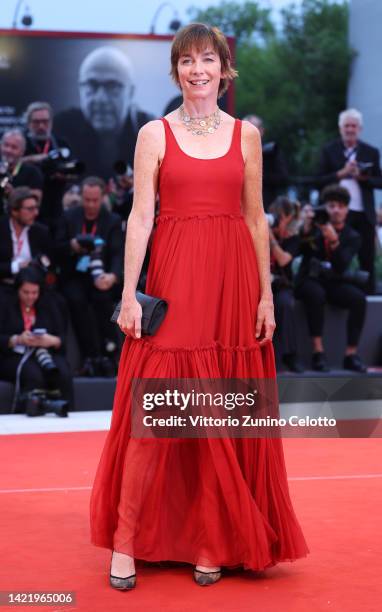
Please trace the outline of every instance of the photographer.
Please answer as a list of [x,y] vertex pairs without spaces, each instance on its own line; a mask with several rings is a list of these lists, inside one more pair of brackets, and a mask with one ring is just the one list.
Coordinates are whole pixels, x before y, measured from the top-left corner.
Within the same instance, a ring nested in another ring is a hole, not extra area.
[[0,144],[0,152],[1,156],[0,167],[0,213],[4,212],[8,198],[16,187],[25,186],[29,187],[37,198],[39,204],[41,202],[43,186],[43,176],[41,172],[35,165],[24,162],[23,158],[26,147],[26,140],[22,132],[18,129],[12,129],[4,132]]
[[324,310],[326,301],[341,308],[349,309],[347,324],[347,344],[343,364],[343,368],[359,372],[365,372],[366,368],[357,354],[357,347],[364,323],[366,304],[365,291],[357,285],[367,282],[367,275],[360,272],[353,275],[348,272],[348,268],[353,258],[359,251],[361,240],[360,235],[346,223],[350,194],[346,189],[337,185],[332,185],[325,188],[322,193],[323,206],[315,210],[309,205],[304,207],[304,223],[301,233],[301,248],[303,258],[296,277],[295,296],[303,301],[305,307],[309,329],[313,342],[312,369],[319,371],[329,371],[323,347],[322,338],[324,322]]
[[338,123],[341,137],[326,145],[322,150],[319,168],[319,184],[323,186],[337,181],[351,193],[347,223],[353,227],[361,236],[361,244],[359,252],[359,257],[361,268],[369,272],[369,280],[365,289],[370,294],[375,293],[375,271],[374,267],[376,234],[375,230],[376,220],[374,193],[374,188],[382,188],[382,178],[380,164],[380,157],[378,149],[362,141],[359,137],[362,127],[362,114],[355,109],[348,109],[340,113]]
[[62,199],[66,189],[68,177],[60,168],[64,159],[69,160],[71,154],[67,143],[52,132],[53,114],[52,107],[46,102],[33,102],[28,107],[26,111],[27,130],[26,145],[24,160],[35,165],[40,169],[44,176],[43,194],[40,211],[39,220],[53,229],[56,222],[63,212]]
[[110,320],[113,310],[114,302],[113,291],[120,278],[123,267],[123,243],[120,217],[108,211],[101,203],[106,188],[103,180],[97,177],[88,177],[82,183],[82,206],[65,211],[57,229],[56,242],[57,255],[60,265],[61,289],[68,301],[73,323],[79,343],[84,362],[81,374],[91,376],[99,375],[114,376],[116,365],[117,332],[116,327]]
[[[16,410],[21,411],[26,403],[28,415],[36,416],[52,410],[59,416],[67,416],[67,410],[71,409],[73,400],[72,377],[63,351],[65,326],[59,311],[55,309],[50,301],[46,301],[42,293],[43,275],[35,269],[26,267],[16,277],[14,293],[6,298],[0,311],[0,367],[2,379],[13,382],[18,378],[18,369],[20,369],[20,388],[17,394]],[[34,411],[29,411],[29,403]]]
[[9,288],[13,286],[15,277],[19,271],[29,265],[32,261],[46,263],[47,268],[52,260],[53,250],[53,243],[48,229],[36,221],[39,210],[38,198],[34,192],[27,187],[18,187],[13,190],[8,202],[8,214],[0,218],[0,297],[9,292]]
[[295,303],[293,291],[292,261],[299,251],[300,245],[300,240],[298,232],[300,207],[299,203],[290,201],[287,197],[279,196],[271,205],[269,211],[269,219],[272,223],[269,228],[271,257],[270,257],[272,280],[272,288],[274,300],[276,325],[275,338],[279,339],[283,361],[289,370],[298,373],[305,371],[297,357],[296,334]]

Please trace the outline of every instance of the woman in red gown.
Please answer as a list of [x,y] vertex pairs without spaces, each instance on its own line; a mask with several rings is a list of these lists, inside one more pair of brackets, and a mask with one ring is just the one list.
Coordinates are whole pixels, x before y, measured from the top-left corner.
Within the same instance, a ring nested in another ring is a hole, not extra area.
[[[133,208],[128,220],[125,257],[125,277],[121,313],[117,322],[126,335],[120,361],[112,420],[96,474],[90,502],[91,542],[112,551],[110,584],[115,588],[127,589],[136,585],[134,558],[150,561],[172,560],[193,563],[195,580],[202,585],[214,583],[221,577],[221,567],[262,570],[282,561],[293,561],[309,552],[290,500],[281,438],[138,439],[131,437],[131,378],[276,378],[272,336],[275,328],[269,266],[269,233],[262,203],[262,165],[261,142],[258,130],[248,122],[237,120],[218,108],[217,101],[237,72],[231,67],[228,43],[219,29],[193,23],[178,32],[171,49],[172,75],[183,92],[183,106],[160,120],[151,121],[139,131],[135,155],[135,191]],[[140,337],[141,308],[134,295],[146,248],[155,223],[146,288],[147,294],[163,298],[169,303],[167,316],[155,335]],[[153,218],[157,191],[161,200],[159,216]]]

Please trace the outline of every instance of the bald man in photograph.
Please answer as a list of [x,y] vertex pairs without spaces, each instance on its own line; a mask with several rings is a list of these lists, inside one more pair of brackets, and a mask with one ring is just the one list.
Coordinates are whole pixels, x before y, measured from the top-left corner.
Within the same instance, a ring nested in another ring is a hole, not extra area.
[[141,126],[155,117],[137,108],[133,102],[134,88],[132,68],[129,58],[119,49],[109,46],[102,46],[89,53],[80,65],[78,82],[79,88],[80,108],[71,108],[58,114],[54,122],[55,132],[69,142],[74,156],[86,163],[86,174],[97,175],[107,180],[114,174],[113,164],[121,159],[133,167],[135,145],[138,132]]

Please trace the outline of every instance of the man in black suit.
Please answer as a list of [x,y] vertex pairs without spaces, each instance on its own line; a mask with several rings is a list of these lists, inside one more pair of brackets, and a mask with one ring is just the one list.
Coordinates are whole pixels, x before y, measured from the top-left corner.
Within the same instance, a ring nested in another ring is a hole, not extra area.
[[29,187],[37,197],[40,204],[43,192],[43,176],[41,172],[35,165],[23,162],[23,158],[26,148],[26,140],[24,135],[19,129],[16,128],[5,131],[0,142],[0,158],[6,172],[6,176],[0,182],[0,214],[6,207],[7,201],[15,187],[25,186]]
[[143,125],[154,117],[138,108],[133,102],[134,86],[132,74],[132,67],[128,58],[121,50],[111,47],[99,47],[86,56],[79,69],[79,86],[80,108],[71,108],[60,113],[55,117],[54,124],[55,132],[70,142],[73,153],[79,160],[85,162],[87,174],[99,176],[107,180],[113,175],[115,162],[122,160],[133,168],[135,147],[138,131]]
[[58,225],[56,235],[56,252],[60,270],[60,287],[68,302],[84,362],[81,374],[92,376],[99,374],[115,375],[115,359],[117,344],[117,328],[110,320],[114,305],[113,289],[120,281],[123,268],[123,239],[120,216],[108,211],[102,204],[105,187],[103,180],[97,177],[87,177],[82,184],[82,206],[65,211]]
[[375,271],[374,267],[375,249],[375,233],[376,217],[374,197],[374,188],[382,188],[382,177],[380,165],[380,157],[378,149],[360,140],[359,136],[362,126],[362,114],[355,109],[349,109],[339,114],[339,124],[340,138],[325,145],[321,153],[319,169],[319,184],[324,185],[337,181],[348,190],[351,196],[347,222],[361,235],[362,241],[358,256],[360,261],[361,268],[368,271],[370,275],[367,289],[367,293],[375,293]]
[[39,212],[38,196],[26,186],[13,189],[8,202],[8,214],[0,217],[0,295],[4,295],[9,287],[13,286],[15,277],[19,271],[29,265],[33,259],[39,256],[45,256],[52,261],[53,251],[52,239],[47,227],[35,221]]
[[36,101],[30,104],[26,111],[27,130],[26,139],[26,148],[24,156],[24,160],[35,165],[42,173],[44,177],[43,195],[40,208],[39,221],[45,223],[53,230],[56,222],[63,212],[62,199],[66,189],[67,179],[65,175],[56,171],[48,155],[53,151],[65,150],[66,154],[70,158],[70,150],[66,141],[56,136],[52,131],[53,117],[53,110],[49,103]]
[[322,197],[329,219],[325,222],[315,218],[314,210],[310,207],[305,213],[304,225],[301,231],[301,250],[303,258],[295,280],[295,296],[303,301],[307,317],[309,330],[313,345],[312,368],[318,371],[329,371],[324,351],[322,340],[324,321],[324,311],[326,301],[341,308],[349,309],[347,324],[347,343],[343,365],[345,369],[361,372],[365,372],[366,368],[357,354],[357,347],[362,330],[366,311],[366,297],[364,291],[347,278],[345,274],[354,256],[358,253],[362,238],[353,228],[346,224],[350,195],[345,188],[335,185],[329,185],[323,190]]

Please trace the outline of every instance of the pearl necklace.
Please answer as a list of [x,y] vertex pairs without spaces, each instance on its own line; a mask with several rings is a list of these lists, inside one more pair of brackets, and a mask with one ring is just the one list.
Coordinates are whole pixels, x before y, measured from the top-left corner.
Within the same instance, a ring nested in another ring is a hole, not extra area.
[[219,126],[221,121],[220,114],[220,109],[218,108],[210,115],[202,117],[192,117],[186,113],[183,105],[181,105],[179,110],[180,114],[180,118],[185,127],[189,131],[194,135],[205,135],[211,134],[215,132]]

